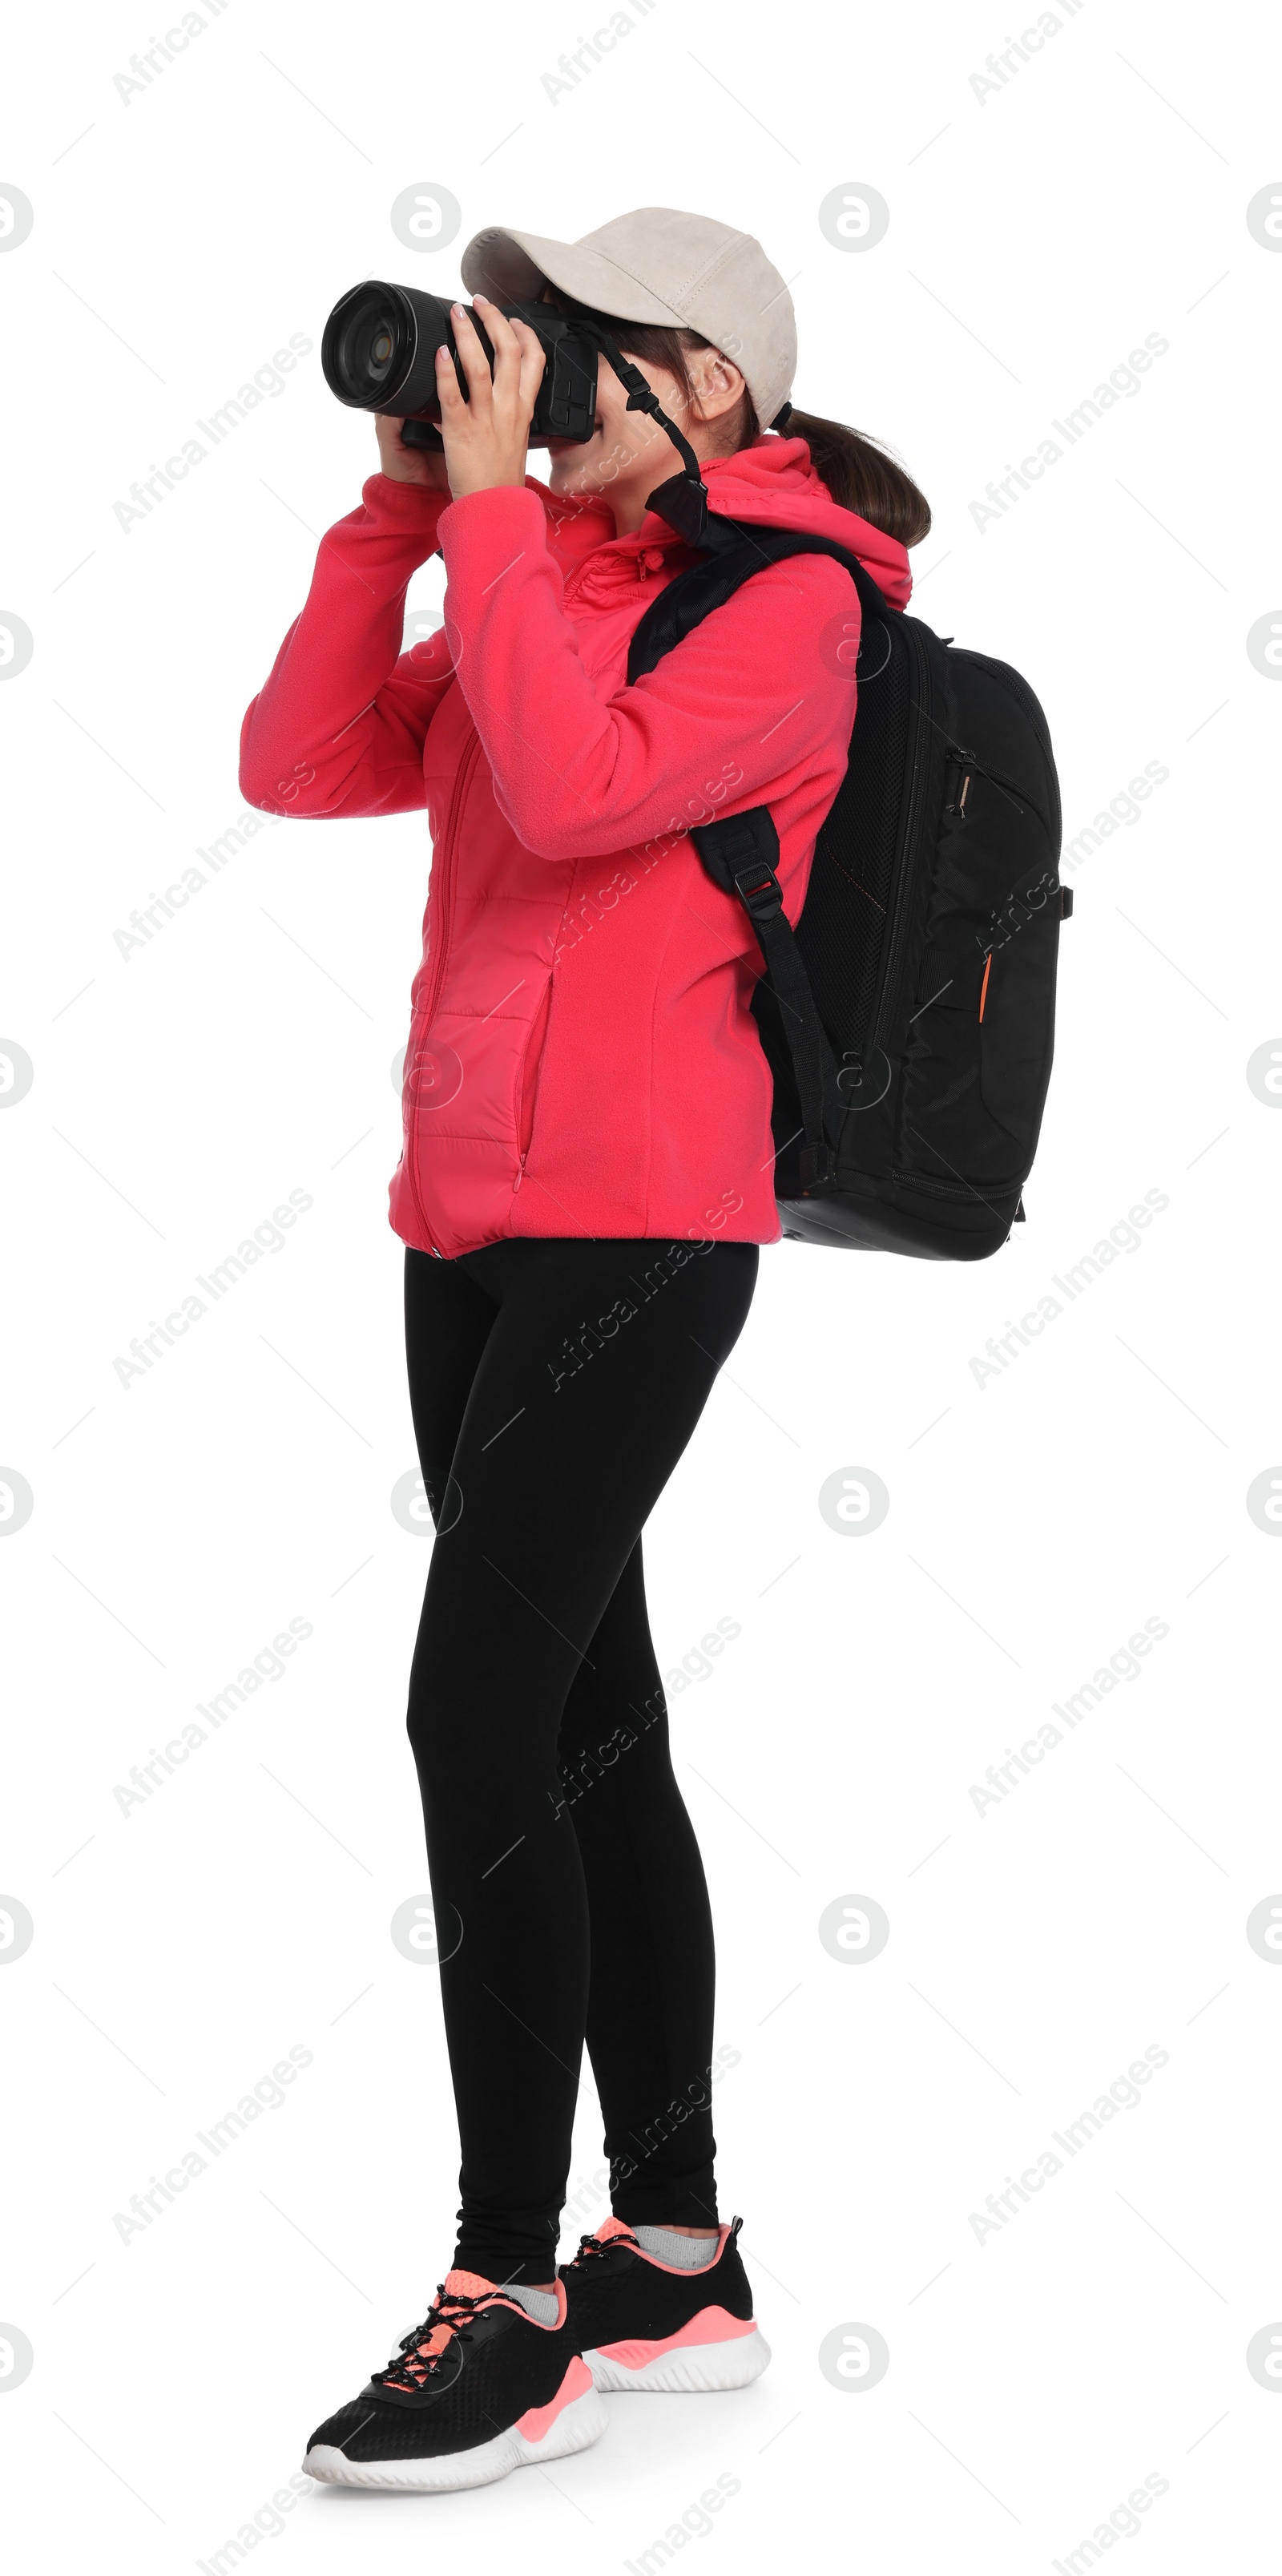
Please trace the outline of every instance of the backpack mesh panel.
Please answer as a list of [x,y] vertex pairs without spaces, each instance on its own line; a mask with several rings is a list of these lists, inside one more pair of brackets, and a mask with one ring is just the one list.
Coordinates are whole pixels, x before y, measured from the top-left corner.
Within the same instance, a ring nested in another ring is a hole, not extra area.
[[910,670],[906,639],[893,633],[888,665],[860,691],[846,775],[818,838],[797,940],[824,1023],[837,1055],[860,1048],[866,1040],[888,919],[901,807],[909,715]]

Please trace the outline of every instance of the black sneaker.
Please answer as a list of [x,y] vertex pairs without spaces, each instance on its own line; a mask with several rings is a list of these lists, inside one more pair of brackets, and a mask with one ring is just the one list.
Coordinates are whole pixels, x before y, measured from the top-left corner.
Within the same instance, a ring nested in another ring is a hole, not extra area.
[[569,2330],[598,2391],[646,2390],[689,2391],[727,2390],[749,2384],[768,2366],[771,2354],[753,2315],[752,2294],[737,2246],[742,2219],[720,2227],[712,2260],[696,2270],[673,2267],[646,2252],[623,2220],[611,2216],[596,2234],[582,2237],[576,2258],[559,2272],[568,2300]]
[[312,2435],[302,2468],[316,2480],[337,2485],[439,2491],[466,2488],[497,2480],[519,2465],[550,2461],[590,2446],[609,2421],[570,2326],[565,2292],[558,2288],[558,2323],[543,2327],[495,2284],[467,2270],[450,2270],[423,2324],[402,2339],[397,2357]]

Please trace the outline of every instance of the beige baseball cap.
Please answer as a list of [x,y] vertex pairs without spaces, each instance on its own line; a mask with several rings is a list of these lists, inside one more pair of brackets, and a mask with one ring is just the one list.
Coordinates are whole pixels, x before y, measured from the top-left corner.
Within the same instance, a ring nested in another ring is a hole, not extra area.
[[515,302],[535,300],[545,282],[598,311],[636,322],[689,328],[698,333],[740,366],[759,420],[769,427],[791,394],[797,355],[795,313],[788,287],[755,238],[705,216],[663,208],[645,208],[622,215],[569,245],[508,227],[491,227],[475,235],[462,256],[461,277],[467,292]]

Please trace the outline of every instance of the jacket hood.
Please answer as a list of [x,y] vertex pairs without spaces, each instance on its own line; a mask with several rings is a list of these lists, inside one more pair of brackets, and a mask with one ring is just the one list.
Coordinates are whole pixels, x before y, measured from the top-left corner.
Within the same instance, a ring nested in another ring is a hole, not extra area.
[[[720,515],[825,537],[855,553],[894,607],[905,608],[912,593],[912,576],[906,546],[835,501],[812,466],[806,441],[771,435],[728,457],[704,461],[703,471],[711,508]],[[647,515],[646,530],[654,523]]]
[[[914,585],[906,546],[836,502],[813,468],[806,441],[769,434],[734,455],[704,461],[703,470],[711,510],[725,517],[822,536],[856,555],[894,607],[906,608]],[[655,513],[648,511],[639,530],[627,538],[614,538],[613,513],[601,495],[579,500],[555,496],[533,477],[527,477],[527,487],[540,493],[555,527],[557,551],[573,558],[608,542],[638,551],[684,547],[684,541]]]

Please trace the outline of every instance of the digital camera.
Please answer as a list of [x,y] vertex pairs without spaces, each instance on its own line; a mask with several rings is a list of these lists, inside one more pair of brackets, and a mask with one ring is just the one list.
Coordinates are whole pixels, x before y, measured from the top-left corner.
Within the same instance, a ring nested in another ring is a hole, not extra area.
[[[369,279],[342,296],[327,320],[321,346],[321,365],[330,390],[347,406],[403,420],[402,438],[406,446],[441,450],[435,352],[442,346],[449,348],[464,398],[469,390],[456,350],[449,300],[417,289]],[[546,356],[527,443],[539,447],[554,439],[583,444],[592,437],[595,423],[598,348],[595,337],[547,303],[503,303],[497,307],[507,317],[526,321],[536,332]],[[475,307],[466,308],[493,373],[494,351]]]

